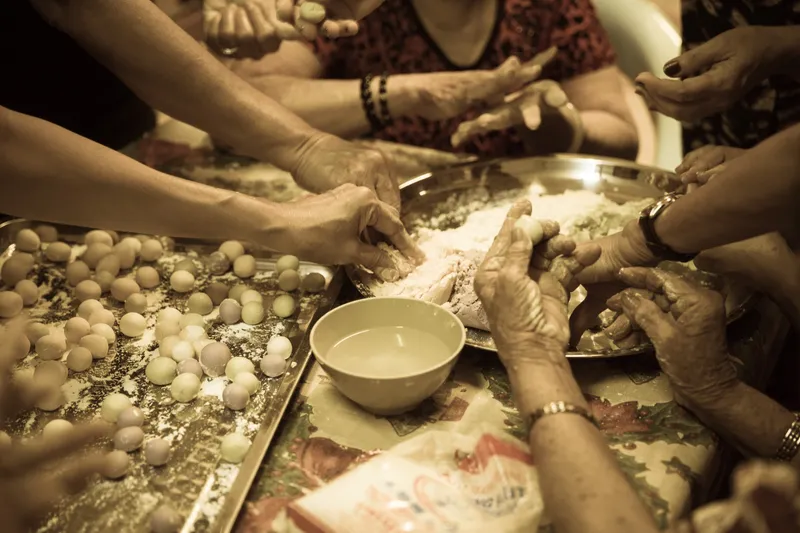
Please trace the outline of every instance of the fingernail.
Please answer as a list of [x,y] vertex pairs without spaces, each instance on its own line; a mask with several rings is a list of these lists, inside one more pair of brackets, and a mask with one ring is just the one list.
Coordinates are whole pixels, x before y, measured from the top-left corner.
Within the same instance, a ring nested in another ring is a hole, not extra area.
[[626,268],[622,268],[617,271],[617,275],[616,275],[618,278],[623,276],[627,270]]
[[391,282],[397,281],[399,278],[399,273],[397,270],[389,268],[385,268],[383,269],[379,269],[378,274],[384,281]]
[[678,77],[681,73],[681,67],[677,59],[672,59],[665,64],[663,68],[663,73],[670,77]]

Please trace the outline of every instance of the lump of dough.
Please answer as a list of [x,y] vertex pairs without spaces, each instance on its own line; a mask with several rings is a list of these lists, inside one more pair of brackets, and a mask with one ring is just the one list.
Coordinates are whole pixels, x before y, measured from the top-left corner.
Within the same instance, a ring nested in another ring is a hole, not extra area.
[[221,252],[227,257],[229,261],[233,262],[245,253],[244,247],[239,241],[227,241],[221,244],[219,250]]
[[102,323],[98,323],[91,326],[90,331],[92,334],[96,334],[106,339],[110,347],[112,345],[116,342],[116,335],[113,329],[108,324]]
[[173,307],[167,307],[162,309],[158,312],[157,319],[158,323],[165,322],[179,322],[183,315],[180,311]]
[[162,466],[168,462],[171,454],[171,447],[169,442],[161,438],[154,438],[146,441],[144,448],[145,459],[147,463],[153,466]]
[[227,298],[228,292],[228,286],[220,282],[213,282],[206,288],[204,292],[208,295],[213,305],[219,305],[223,300]]
[[240,303],[241,303],[240,299],[242,294],[248,290],[250,290],[248,286],[244,284],[238,284],[231,288],[228,294],[228,298],[232,299]]
[[203,374],[202,366],[200,364],[197,360],[192,358],[188,358],[183,360],[178,363],[177,370],[178,374],[191,373],[195,375],[199,378],[202,378]]
[[124,302],[131,294],[140,292],[140,288],[136,281],[130,278],[117,278],[112,284],[110,290],[113,297],[120,302]]
[[66,366],[59,361],[50,360],[40,362],[34,369],[33,377],[34,381],[41,385],[48,385],[58,387],[64,384],[68,377],[68,370]]
[[180,337],[176,335],[170,335],[165,337],[159,341],[159,357],[172,357],[173,350],[177,343],[181,341]]
[[114,240],[111,235],[107,232],[102,230],[91,230],[85,235],[84,239],[84,243],[88,246],[97,243],[103,244],[111,248],[114,244]]
[[159,273],[154,267],[148,266],[141,266],[136,272],[135,278],[137,283],[142,287],[146,289],[151,289],[157,287],[161,281]]
[[232,355],[229,349],[225,344],[218,342],[213,342],[204,347],[199,357],[200,363],[205,373],[211,377],[217,377],[223,374],[228,363],[231,359]]
[[250,395],[246,388],[241,385],[234,383],[230,383],[224,388],[222,396],[223,402],[226,407],[232,410],[237,411],[244,409],[249,402]]
[[193,343],[207,337],[205,329],[199,326],[191,325],[185,328],[181,331],[179,335],[180,339]]
[[283,374],[286,370],[287,365],[285,359],[280,356],[272,354],[267,354],[260,360],[260,368],[265,375],[269,377],[277,377]]
[[220,449],[221,457],[224,461],[237,464],[242,462],[250,448],[252,442],[246,437],[239,433],[231,433],[223,437]]
[[115,433],[113,441],[115,449],[127,452],[131,452],[140,448],[144,440],[144,433],[140,426],[128,426],[120,429]]
[[69,369],[75,372],[82,372],[87,370],[92,366],[93,357],[90,351],[86,348],[77,346],[70,351],[67,357],[66,364]]
[[265,312],[263,305],[259,302],[250,302],[242,307],[242,319],[246,324],[253,325],[259,324],[264,320]]
[[238,323],[241,318],[242,307],[235,299],[227,298],[221,302],[219,309],[219,315],[224,323],[230,325]]
[[249,289],[241,294],[239,300],[242,306],[244,306],[251,302],[257,302],[263,305],[263,296],[259,292],[255,290]]
[[95,269],[102,258],[111,253],[111,247],[105,244],[99,243],[95,243],[87,246],[86,251],[82,254],[81,258],[91,269]]
[[60,387],[47,392],[39,398],[36,404],[36,408],[43,411],[51,412],[57,410],[65,403],[66,399]]
[[301,287],[304,292],[317,293],[325,289],[326,281],[325,277],[321,274],[317,272],[311,272],[304,277],[301,283]]
[[125,301],[125,310],[130,313],[136,313],[141,314],[145,312],[147,308],[147,298],[141,293],[132,293]]
[[190,313],[195,313],[201,315],[207,315],[211,313],[213,309],[213,303],[209,295],[205,293],[194,293],[189,298],[187,302],[187,308]]
[[279,317],[286,318],[292,315],[296,308],[296,303],[292,296],[284,294],[286,295],[281,295],[275,298],[272,305],[273,312]]
[[42,430],[42,438],[45,440],[59,440],[66,434],[72,431],[74,427],[72,423],[63,419],[54,419],[47,423]]
[[241,278],[249,278],[255,275],[256,269],[256,259],[251,255],[242,255],[235,260],[233,264],[234,274]]
[[72,317],[66,323],[64,329],[64,333],[67,341],[74,344],[78,343],[81,338],[89,334],[91,330],[91,327],[88,321],[80,317]]
[[182,330],[189,326],[199,326],[206,330],[207,325],[203,317],[196,313],[187,313],[181,317],[179,324]]
[[279,356],[286,360],[291,356],[293,349],[291,341],[287,337],[280,335],[275,335],[267,342],[267,353],[270,354]]
[[104,323],[112,327],[113,327],[116,322],[116,320],[113,314],[110,310],[104,309],[99,309],[92,312],[88,320],[91,326],[100,323]]
[[92,280],[84,280],[77,284],[75,288],[75,296],[80,302],[91,299],[98,299],[102,294],[101,286],[96,282]]
[[35,345],[36,352],[39,358],[44,361],[60,360],[66,350],[66,338],[62,335],[51,333],[40,338]]
[[299,271],[299,260],[296,256],[290,255],[284,255],[277,260],[276,265],[276,272],[279,274],[286,270],[292,270]]
[[143,241],[139,255],[143,261],[151,262],[161,258],[164,252],[161,242],[155,239],[150,239],[144,242]]
[[90,279],[91,275],[90,268],[84,261],[77,260],[67,265],[65,272],[67,282],[72,286],[76,286],[82,281]]
[[193,276],[197,277],[198,273],[198,269],[196,265],[193,260],[189,258],[185,258],[175,264],[174,271],[179,271],[181,270],[190,272]]
[[181,515],[168,505],[165,504],[158,507],[153,513],[150,518],[150,529],[151,533],[177,533],[181,528],[184,521]]
[[155,336],[156,340],[160,342],[165,338],[171,336],[177,336],[182,331],[178,322],[161,322],[156,325],[155,332]]
[[42,224],[33,229],[39,237],[41,242],[46,243],[51,243],[58,240],[58,230],[54,226],[50,225],[46,225]]
[[18,253],[13,255],[4,262],[0,271],[0,277],[5,284],[10,287],[14,286],[28,275],[34,267],[35,261],[32,255],[25,253]]
[[201,383],[199,378],[194,373],[184,373],[178,375],[172,382],[170,389],[171,394],[174,400],[183,403],[187,403],[195,399],[200,389]]
[[261,384],[259,379],[251,372],[241,372],[236,375],[234,379],[234,383],[238,384],[244,387],[248,392],[251,395],[255,394],[259,389]]
[[22,229],[16,234],[15,243],[17,249],[24,252],[38,252],[41,242],[39,235],[34,231],[30,229]]
[[121,264],[120,260],[118,256],[114,254],[108,254],[99,261],[95,269],[96,273],[102,272],[106,272],[110,273],[115,278],[119,273],[121,268]]
[[123,242],[119,243],[113,247],[112,252],[120,261],[120,268],[124,270],[130,269],[135,263],[137,255],[136,251],[129,245],[124,242],[128,239],[123,239]]
[[192,343],[184,340],[180,340],[179,342],[175,344],[172,350],[172,359],[179,363],[187,359],[194,358],[195,352]]
[[300,5],[299,12],[300,18],[301,18],[313,24],[319,24],[325,20],[326,15],[326,11],[324,6],[316,2],[309,2],[308,1]]
[[89,334],[80,339],[79,344],[80,346],[88,349],[91,353],[94,359],[101,359],[107,356],[109,348],[109,344],[105,337],[97,334]]
[[142,241],[141,241],[135,237],[130,236],[122,239],[119,244],[130,248],[137,256],[140,252],[142,247]]
[[248,359],[244,357],[234,357],[227,362],[225,369],[225,375],[232,381],[234,381],[236,376],[240,373],[244,372],[253,373],[255,369],[254,364]]
[[33,281],[25,279],[20,281],[15,285],[14,292],[20,295],[23,301],[23,305],[28,307],[33,305],[39,300],[39,288]]
[[114,480],[124,477],[128,472],[130,465],[130,458],[127,453],[121,450],[116,450],[107,454],[106,458],[106,462],[101,472],[104,477]]
[[22,297],[19,293],[12,291],[2,291],[0,294],[0,318],[11,318],[18,315],[22,311],[24,302]]
[[99,301],[95,299],[90,299],[80,303],[77,310],[79,318],[80,317],[88,321],[93,312],[104,309],[103,305]]
[[28,339],[31,345],[35,345],[40,338],[50,334],[50,329],[46,325],[39,322],[34,321],[30,321],[26,326],[25,330],[25,334]]
[[161,386],[167,385],[171,383],[177,374],[177,364],[173,359],[166,357],[157,357],[149,362],[146,368],[146,377],[153,384]]
[[190,291],[194,288],[195,282],[195,277],[190,272],[184,271],[175,271],[170,277],[170,285],[173,290],[179,293],[185,293]]
[[16,360],[23,360],[28,354],[31,347],[31,343],[27,335],[19,335],[14,339],[10,340],[10,348],[12,357]]
[[541,242],[543,237],[543,228],[540,222],[528,215],[521,215],[513,227],[522,229],[531,240],[534,247]]
[[53,242],[48,245],[44,252],[45,257],[50,261],[56,263],[62,263],[66,262],[70,259],[72,250],[71,246],[63,242]]
[[113,273],[105,271],[101,271],[96,273],[93,279],[100,287],[101,293],[105,294],[105,293],[109,292],[112,285],[116,278],[111,274]]
[[120,412],[117,419],[117,428],[131,427],[135,426],[140,428],[144,423],[144,414],[142,410],[135,406],[131,406]]
[[119,393],[113,393],[105,397],[101,405],[101,417],[108,422],[112,423],[116,423],[120,414],[125,410],[132,406],[132,402],[126,395]]
[[120,331],[128,337],[134,338],[142,336],[146,328],[146,320],[141,314],[134,312],[128,312],[120,319]]
[[301,281],[300,277],[297,271],[293,270],[285,270],[281,272],[278,278],[278,285],[280,289],[284,291],[289,292],[296,290],[300,285]]
[[216,251],[210,254],[208,262],[209,270],[213,275],[223,275],[231,268],[231,260],[221,251]]

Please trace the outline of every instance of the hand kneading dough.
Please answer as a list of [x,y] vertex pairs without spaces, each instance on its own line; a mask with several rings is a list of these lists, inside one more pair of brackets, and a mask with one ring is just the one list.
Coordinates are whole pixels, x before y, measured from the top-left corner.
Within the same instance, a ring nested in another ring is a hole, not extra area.
[[195,374],[189,373],[184,373],[177,376],[172,382],[170,390],[172,397],[177,401],[183,403],[187,403],[195,399],[200,389],[201,384],[200,380]]
[[228,286],[220,282],[213,282],[205,289],[204,293],[208,295],[211,300],[213,305],[220,305],[221,302],[227,298],[228,292]]
[[238,257],[242,256],[245,252],[243,245],[237,241],[226,241],[220,246],[219,251],[226,255],[230,262],[234,262]]
[[151,289],[157,287],[160,283],[160,276],[157,270],[150,266],[141,266],[136,272],[136,281],[142,288]]
[[243,255],[234,260],[233,267],[234,273],[241,278],[249,278],[255,275],[256,269],[256,263],[255,258],[251,255]]
[[207,315],[211,313],[213,309],[213,302],[207,293],[194,293],[189,298],[187,302],[187,308],[190,313],[195,313],[201,315]]
[[236,411],[244,409],[249,402],[250,395],[246,388],[241,385],[234,383],[229,383],[223,391],[222,397],[224,405],[229,409]]
[[55,333],[51,333],[40,338],[35,345],[36,352],[39,358],[44,361],[57,360],[61,358],[66,350],[66,338],[63,336]]
[[144,447],[145,459],[147,463],[153,466],[162,466],[168,462],[171,452],[171,447],[169,442],[161,438],[155,438],[147,441]]
[[61,242],[53,242],[46,247],[44,254],[49,261],[56,263],[60,263],[67,262],[71,256],[72,249],[68,244]]
[[15,285],[29,274],[33,268],[35,263],[33,256],[27,253],[16,253],[4,262],[0,271],[0,277],[5,284],[10,287]]
[[259,389],[261,385],[260,380],[256,377],[254,373],[248,372],[242,372],[237,374],[233,382],[243,386],[248,392],[251,395],[255,394]]
[[130,312],[125,314],[120,321],[120,331],[128,337],[134,338],[142,336],[146,328],[146,320],[140,313]]
[[90,279],[91,275],[90,269],[86,263],[80,260],[77,260],[72,263],[68,264],[65,271],[66,278],[69,285],[76,286],[82,281]]
[[150,239],[142,243],[143,244],[139,253],[142,260],[150,262],[158,259],[162,257],[164,251],[161,242],[155,239]]
[[220,450],[221,456],[224,461],[232,463],[240,463],[246,455],[251,445],[251,441],[243,435],[238,433],[231,433],[222,438]]
[[103,323],[98,323],[91,326],[90,331],[92,334],[96,334],[106,339],[110,347],[112,345],[116,342],[116,335],[112,327],[107,324]]
[[84,280],[77,284],[75,288],[75,296],[80,302],[91,299],[98,299],[102,294],[101,286],[96,282],[92,280]]
[[231,359],[231,353],[229,349],[225,344],[218,342],[213,342],[204,347],[199,357],[200,363],[205,373],[211,377],[217,377],[223,374],[228,363]]
[[140,292],[140,288],[136,281],[130,278],[118,278],[112,283],[110,291],[113,297],[120,302],[124,302],[131,294]]
[[105,231],[101,230],[91,230],[85,235],[84,239],[84,243],[88,246],[93,244],[98,243],[104,244],[110,247],[114,246],[114,241],[111,235]]
[[91,327],[88,321],[80,317],[72,317],[66,323],[64,329],[64,333],[67,341],[74,344],[78,343],[83,336],[90,335]]
[[141,293],[132,293],[125,301],[125,310],[130,313],[136,313],[140,314],[144,313],[147,309],[147,298]]
[[81,258],[91,269],[95,269],[102,258],[111,253],[112,250],[110,246],[100,243],[95,243],[87,246],[86,251],[82,254]]
[[132,406],[131,400],[126,395],[119,393],[112,393],[104,399],[101,405],[101,417],[105,420],[112,423],[116,423],[120,414],[125,410]]
[[153,513],[150,518],[150,529],[151,533],[177,533],[181,528],[184,522],[183,518],[179,513],[169,506],[165,504],[158,507]]
[[259,292],[255,290],[250,289],[241,294],[239,300],[242,306],[243,306],[251,302],[258,302],[259,304],[263,304],[263,296]]
[[107,356],[109,348],[109,344],[105,337],[95,334],[89,334],[80,339],[79,344],[82,347],[86,348],[91,352],[94,359],[101,359]]
[[21,295],[16,292],[10,291],[2,291],[0,294],[0,318],[11,318],[18,315],[23,310],[23,299]]
[[127,452],[131,452],[140,448],[144,440],[144,433],[140,426],[129,426],[119,429],[114,436],[114,445],[115,449]]
[[141,409],[137,407],[131,406],[119,413],[117,421],[117,427],[120,428],[136,426],[141,427],[144,422],[144,415]]
[[130,458],[126,452],[119,450],[115,450],[106,455],[106,463],[101,472],[103,476],[109,479],[120,479],[126,475],[130,466]]
[[151,383],[161,386],[167,385],[171,383],[177,374],[177,364],[173,359],[166,357],[157,357],[149,362],[146,368],[146,376]]
[[241,318],[241,313],[242,309],[240,304],[235,299],[227,298],[221,302],[219,309],[219,315],[224,323],[230,325],[238,323]]
[[296,301],[289,295],[280,295],[273,300],[272,311],[279,317],[286,318],[292,315],[296,308]]
[[92,366],[93,357],[90,351],[86,348],[78,346],[72,349],[68,354],[66,364],[69,369],[75,372],[82,372],[87,370]]
[[175,271],[170,278],[170,285],[173,290],[180,293],[185,293],[190,291],[194,288],[195,282],[195,277],[190,272],[184,271]]
[[242,319],[246,324],[253,325],[259,324],[264,320],[265,312],[263,305],[259,302],[250,302],[242,307]]
[[53,225],[48,225],[42,224],[33,229],[39,237],[42,243],[52,243],[58,239],[58,231]]
[[234,381],[237,375],[242,372],[246,372],[253,373],[255,369],[254,364],[248,359],[244,357],[234,357],[226,364],[225,371],[225,375],[232,381]]
[[82,302],[78,307],[78,316],[88,321],[93,312],[104,309],[103,305],[99,301],[95,299],[90,299]]
[[15,243],[17,249],[24,252],[35,252],[39,249],[41,242],[39,235],[34,231],[30,229],[23,229],[18,232],[16,236]]
[[113,314],[110,310],[104,309],[100,309],[92,312],[88,320],[91,326],[100,323],[104,323],[112,327],[116,324],[116,320]]

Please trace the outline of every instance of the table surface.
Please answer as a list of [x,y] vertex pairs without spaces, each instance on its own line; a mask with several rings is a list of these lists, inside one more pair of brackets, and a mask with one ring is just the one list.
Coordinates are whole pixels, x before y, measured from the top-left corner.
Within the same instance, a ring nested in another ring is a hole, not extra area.
[[[237,527],[238,532],[266,531],[272,518],[286,503],[331,480],[359,462],[402,441],[432,429],[456,431],[482,424],[502,429],[522,438],[522,421],[514,409],[507,375],[495,354],[466,348],[449,380],[415,411],[401,416],[379,417],[366,413],[337,392],[317,364],[310,369],[257,476]],[[720,469],[722,451],[715,434],[675,403],[668,383],[651,354],[611,360],[574,361],[572,366],[577,379],[588,398],[615,455],[662,527],[706,499]],[[269,166],[212,152],[204,136],[182,124],[168,123],[158,129],[154,135],[129,148],[126,153],[173,174],[213,185],[284,201],[301,193],[288,175]],[[764,386],[785,338],[789,326],[772,302],[761,297],[752,312],[731,327],[729,334],[732,352],[748,382]],[[343,301],[357,296],[351,286],[342,293]]]

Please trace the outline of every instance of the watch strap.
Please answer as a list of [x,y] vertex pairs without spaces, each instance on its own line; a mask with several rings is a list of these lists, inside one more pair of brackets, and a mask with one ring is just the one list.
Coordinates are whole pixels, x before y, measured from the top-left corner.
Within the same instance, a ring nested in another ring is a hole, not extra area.
[[693,260],[697,254],[689,254],[677,252],[673,250],[661,241],[655,230],[655,222],[660,215],[671,205],[682,196],[674,193],[665,195],[657,201],[641,211],[638,222],[643,235],[645,239],[645,244],[653,255],[662,260],[675,261],[685,263]]

